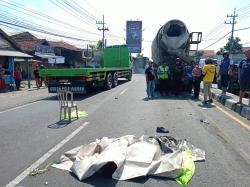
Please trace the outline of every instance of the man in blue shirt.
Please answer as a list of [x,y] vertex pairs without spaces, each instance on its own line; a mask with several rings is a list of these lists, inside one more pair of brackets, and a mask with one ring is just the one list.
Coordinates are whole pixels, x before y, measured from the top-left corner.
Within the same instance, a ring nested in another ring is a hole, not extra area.
[[229,73],[231,70],[231,66],[230,68],[231,63],[231,59],[229,58],[229,54],[228,52],[224,52],[223,55],[223,59],[221,61],[219,72],[219,74],[221,78],[222,94],[222,95],[226,95],[226,93],[230,77]]
[[[250,50],[247,50],[245,53],[245,54],[247,58],[246,60],[242,60],[239,65],[238,74],[238,78],[240,85],[239,102],[237,103],[241,104],[242,103],[242,99],[244,96],[246,91],[250,91]],[[249,107],[250,105],[250,92],[249,94]]]

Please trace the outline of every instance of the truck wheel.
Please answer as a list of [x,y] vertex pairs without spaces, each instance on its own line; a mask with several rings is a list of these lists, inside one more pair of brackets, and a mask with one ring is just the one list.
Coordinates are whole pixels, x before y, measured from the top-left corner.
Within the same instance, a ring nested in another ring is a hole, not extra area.
[[116,72],[113,74],[113,87],[116,87],[118,84],[118,76]]
[[129,81],[131,81],[132,77],[132,70],[131,72],[130,70],[129,75],[126,76],[126,79]]
[[109,91],[112,87],[112,77],[111,73],[108,73],[106,77],[106,87]]

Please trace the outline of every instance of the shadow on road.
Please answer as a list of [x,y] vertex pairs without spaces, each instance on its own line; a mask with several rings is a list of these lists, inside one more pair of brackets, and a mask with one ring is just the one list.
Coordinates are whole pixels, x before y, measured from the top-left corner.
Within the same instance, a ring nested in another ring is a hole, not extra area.
[[66,120],[62,120],[60,121],[59,121],[55,123],[48,125],[48,128],[55,129],[64,128],[65,127],[73,121]]
[[213,108],[216,107],[214,104],[209,104],[211,103],[207,104],[201,103],[203,104],[199,104],[197,105],[203,109]]
[[[147,97],[141,99],[144,101],[155,100],[193,100],[190,94],[185,94],[187,93],[181,94],[183,95],[176,96],[172,94],[170,94],[166,96],[161,96],[160,94],[156,93],[156,96],[152,98],[148,99]],[[197,100],[195,101],[200,101],[198,100]]]
[[[84,184],[88,184],[93,186],[104,187],[113,187],[118,185],[119,186],[134,186],[134,183],[140,184],[144,186],[144,185],[149,179],[153,179],[165,184],[175,183],[176,185],[176,181],[173,179],[164,177],[152,176],[144,176],[131,179],[123,181],[119,181],[111,178],[111,175],[110,177],[106,177],[100,172],[98,172],[89,178],[79,182],[81,182]],[[74,173],[70,172],[68,173],[77,180],[79,181],[77,177]],[[120,182],[119,183],[119,184],[116,183]],[[130,183],[131,185],[128,184]]]
[[[84,183],[87,184],[92,185],[90,186],[106,187],[113,187],[117,185],[118,181],[111,178],[107,178],[103,176],[100,172],[95,173],[93,176],[92,176],[89,178],[79,182],[82,182],[84,187]],[[69,174],[77,180],[79,181],[79,179],[77,177],[73,172],[69,172]]]

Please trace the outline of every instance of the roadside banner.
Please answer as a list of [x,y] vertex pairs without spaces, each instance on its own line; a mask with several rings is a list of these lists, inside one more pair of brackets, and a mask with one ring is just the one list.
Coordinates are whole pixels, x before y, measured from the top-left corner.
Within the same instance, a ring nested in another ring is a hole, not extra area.
[[127,21],[126,24],[126,43],[128,46],[130,54],[131,53],[139,53],[141,52],[142,38],[142,21]]

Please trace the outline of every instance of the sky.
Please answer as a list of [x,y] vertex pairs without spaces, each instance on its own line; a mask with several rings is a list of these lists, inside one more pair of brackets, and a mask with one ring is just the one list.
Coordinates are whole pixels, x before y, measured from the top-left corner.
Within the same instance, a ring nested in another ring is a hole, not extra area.
[[[137,20],[142,21],[143,32],[142,33],[142,52],[144,56],[151,57],[151,43],[160,27],[171,19],[179,19],[185,23],[189,32],[203,32],[203,40],[198,49],[205,49],[218,51],[220,47],[224,46],[231,35],[229,34],[224,38],[222,37],[231,31],[233,25],[223,23],[233,21],[226,15],[231,15],[236,7],[236,19],[235,30],[244,29],[246,30],[235,31],[234,36],[240,38],[244,47],[250,46],[250,10],[250,4],[249,0],[163,0],[98,0],[0,0],[0,20],[6,21],[6,15],[8,19],[15,18],[19,21],[25,21],[33,26],[35,24],[44,30],[53,33],[58,33],[76,38],[81,40],[62,38],[36,32],[29,30],[30,26],[24,29],[0,23],[0,28],[9,33],[14,33],[24,31],[29,31],[40,38],[45,38],[51,40],[62,40],[82,48],[86,48],[87,44],[93,44],[102,39],[102,32],[98,30],[98,26],[95,21],[101,21],[103,14],[105,19],[105,26],[110,30],[105,32],[105,37],[108,45],[124,44],[126,35],[126,21],[130,20],[135,21]],[[45,20],[37,15],[27,15],[22,12],[30,13],[32,10],[50,16],[49,20]],[[73,10],[66,6],[62,7],[64,2],[71,2],[72,5],[77,7]],[[55,18],[57,22],[53,22],[51,18]],[[57,23],[59,21],[64,22],[64,24]],[[18,7],[12,5],[18,3]]]

